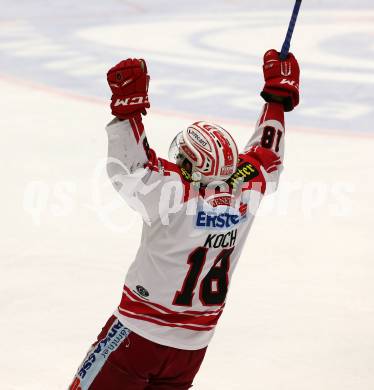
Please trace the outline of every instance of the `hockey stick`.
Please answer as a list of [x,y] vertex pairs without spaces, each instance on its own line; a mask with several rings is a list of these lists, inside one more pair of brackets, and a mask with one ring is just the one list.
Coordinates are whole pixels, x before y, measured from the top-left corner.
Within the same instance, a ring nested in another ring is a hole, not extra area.
[[289,23],[287,34],[280,53],[280,58],[281,60],[285,60],[288,54],[290,49],[290,45],[294,29],[296,23],[302,0],[296,0],[292,14],[291,19]]

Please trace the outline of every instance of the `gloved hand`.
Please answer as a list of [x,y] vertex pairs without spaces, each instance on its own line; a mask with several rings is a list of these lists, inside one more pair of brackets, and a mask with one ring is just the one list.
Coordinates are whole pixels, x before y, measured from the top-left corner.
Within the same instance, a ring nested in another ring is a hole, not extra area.
[[148,87],[150,78],[147,72],[147,67],[145,61],[142,59],[127,59],[122,61],[108,71],[107,76],[107,80],[113,94],[111,100],[111,106],[112,114],[121,119],[127,119],[141,113],[144,115],[146,114],[146,108],[150,108],[150,104],[148,100]]
[[292,53],[289,53],[286,59],[282,61],[279,57],[279,53],[273,49],[266,52],[264,56],[264,62],[263,69],[265,84],[261,95],[265,101],[282,103],[286,112],[291,111],[299,104],[299,83],[300,71],[298,63],[296,59]]

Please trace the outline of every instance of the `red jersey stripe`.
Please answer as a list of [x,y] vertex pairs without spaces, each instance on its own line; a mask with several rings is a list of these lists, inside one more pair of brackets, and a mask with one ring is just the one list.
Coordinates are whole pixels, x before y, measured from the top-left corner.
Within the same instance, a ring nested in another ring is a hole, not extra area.
[[137,143],[139,142],[140,137],[136,123],[134,118],[130,118],[129,121],[134,135]]
[[135,301],[125,293],[122,298],[121,303],[119,307],[124,310],[131,312],[138,315],[143,315],[159,321],[167,323],[189,325],[206,326],[210,327],[216,325],[220,317],[221,313],[215,314],[210,314],[194,315],[175,312],[167,312],[164,310],[155,309],[152,305],[147,302],[143,302]]
[[175,328],[177,327],[196,331],[209,331],[214,329],[214,326],[204,326],[185,324],[175,323],[165,322],[160,319],[158,319],[145,315],[144,315],[133,313],[120,307],[118,309],[120,313],[121,314],[128,317],[136,319],[153,323],[162,326],[172,327]]
[[134,300],[137,300],[141,302],[149,304],[161,310],[171,314],[180,314],[197,315],[199,316],[204,314],[205,315],[218,314],[222,312],[225,305],[224,303],[220,308],[219,308],[215,310],[199,311],[194,311],[188,310],[180,312],[176,311],[174,311],[166,307],[156,303],[147,301],[144,300],[135,294],[126,286],[124,286],[124,292],[125,292],[131,296]]

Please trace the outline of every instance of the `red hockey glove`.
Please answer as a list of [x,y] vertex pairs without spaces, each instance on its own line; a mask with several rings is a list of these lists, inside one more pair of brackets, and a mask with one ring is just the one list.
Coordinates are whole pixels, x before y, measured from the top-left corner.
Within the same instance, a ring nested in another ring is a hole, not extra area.
[[109,70],[107,74],[107,80],[113,94],[111,100],[111,104],[112,114],[121,119],[127,119],[134,116],[139,113],[146,114],[146,108],[150,108],[150,104],[148,100],[148,87],[150,78],[147,73],[147,67],[145,61],[142,59],[126,59]]
[[261,94],[265,101],[282,103],[286,112],[291,111],[299,104],[299,83],[300,71],[298,63],[296,59],[292,53],[289,53],[285,61],[280,60],[279,53],[273,49],[265,53],[264,57],[263,74],[264,72],[265,85]]

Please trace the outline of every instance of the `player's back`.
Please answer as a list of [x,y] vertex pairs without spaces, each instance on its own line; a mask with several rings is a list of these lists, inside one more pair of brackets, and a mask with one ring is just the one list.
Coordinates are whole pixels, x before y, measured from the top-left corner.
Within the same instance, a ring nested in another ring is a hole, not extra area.
[[123,324],[140,335],[157,343],[183,349],[198,349],[208,345],[223,309],[232,274],[235,268],[262,196],[271,187],[276,188],[281,170],[284,150],[284,115],[283,106],[277,103],[266,103],[254,133],[240,157],[235,173],[217,188],[211,185],[204,188],[193,182],[190,174],[177,165],[157,157],[155,153],[148,145],[140,115],[125,121],[116,119],[107,126],[108,138],[108,173],[115,188],[131,206],[141,214],[144,221],[140,248],[127,274],[121,302],[116,314]]
[[149,339],[162,344],[184,349],[198,349],[207,345],[213,334],[214,328],[223,310],[232,274],[235,268],[247,236],[264,189],[264,180],[260,169],[242,155],[236,172],[227,182],[204,188],[198,188],[191,182],[185,179],[177,166],[161,159],[163,173],[168,178],[162,182],[165,191],[154,191],[161,196],[153,198],[154,204],[159,204],[159,218],[155,218],[151,224],[144,223],[140,248],[126,278],[122,300],[117,313],[123,323],[131,329]]

